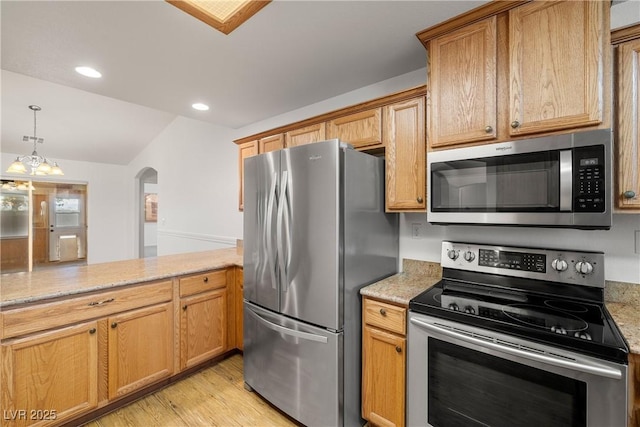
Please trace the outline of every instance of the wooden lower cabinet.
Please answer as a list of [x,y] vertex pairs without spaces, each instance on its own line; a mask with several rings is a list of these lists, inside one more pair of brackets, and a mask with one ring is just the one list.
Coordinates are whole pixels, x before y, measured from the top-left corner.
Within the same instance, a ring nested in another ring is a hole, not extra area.
[[186,369],[225,352],[227,348],[226,340],[227,332],[227,312],[226,308],[227,300],[227,287],[181,299],[181,317],[180,321],[181,337],[181,369]]
[[115,289],[99,293],[72,297],[62,300],[0,310],[0,426],[54,426],[72,422],[108,405],[113,406],[135,392],[172,377],[182,371],[222,355],[242,343],[242,323],[235,320],[242,317],[242,268],[232,267]]
[[108,321],[109,327],[108,338],[109,382],[108,380],[109,399],[115,399],[159,380],[170,376],[173,372],[173,304],[168,302],[110,317]]
[[629,356],[629,402],[628,406],[629,410],[629,427],[640,427],[640,354],[631,353]]
[[[362,357],[362,417],[375,426],[393,427],[405,426],[406,347],[406,308],[365,298],[363,302],[363,334]],[[384,323],[388,318],[388,329]]]
[[97,407],[98,401],[98,345],[97,322],[93,321],[53,331],[40,333],[24,338],[9,340],[1,345],[2,364],[2,416],[0,426],[44,425],[63,422]]
[[243,350],[243,268],[236,268],[235,283],[235,327],[236,331],[235,336],[235,347],[239,349],[239,350]]

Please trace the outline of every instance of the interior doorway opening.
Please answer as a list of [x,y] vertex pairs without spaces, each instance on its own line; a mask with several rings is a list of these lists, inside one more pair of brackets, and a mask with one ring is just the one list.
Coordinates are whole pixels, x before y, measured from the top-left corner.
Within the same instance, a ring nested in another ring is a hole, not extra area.
[[0,268],[2,273],[22,272],[73,264],[86,264],[87,254],[87,184],[11,180],[2,179],[0,191]]
[[158,210],[158,174],[156,170],[152,168],[146,168],[138,175],[139,187],[139,228],[140,232],[139,237],[139,250],[138,257],[140,258],[157,256],[157,232]]

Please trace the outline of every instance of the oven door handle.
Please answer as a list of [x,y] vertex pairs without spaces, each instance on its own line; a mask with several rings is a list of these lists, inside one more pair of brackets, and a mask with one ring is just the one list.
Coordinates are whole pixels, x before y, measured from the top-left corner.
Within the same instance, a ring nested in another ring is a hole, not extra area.
[[534,353],[477,338],[453,331],[412,318],[409,321],[419,327],[436,332],[442,335],[457,339],[483,347],[493,349],[500,352],[556,366],[599,376],[620,380],[623,376],[621,371],[610,367],[583,360],[576,362],[543,354]]

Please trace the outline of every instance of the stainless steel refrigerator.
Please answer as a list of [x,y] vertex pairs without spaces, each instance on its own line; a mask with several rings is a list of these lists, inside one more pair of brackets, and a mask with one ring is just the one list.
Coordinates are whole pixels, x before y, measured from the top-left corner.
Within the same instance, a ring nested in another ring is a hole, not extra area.
[[361,302],[359,291],[361,287],[396,273],[398,261],[398,214],[386,214],[384,208],[384,159],[358,152],[336,139],[254,156],[245,160],[244,263],[244,383],[291,417],[308,426],[361,426]]

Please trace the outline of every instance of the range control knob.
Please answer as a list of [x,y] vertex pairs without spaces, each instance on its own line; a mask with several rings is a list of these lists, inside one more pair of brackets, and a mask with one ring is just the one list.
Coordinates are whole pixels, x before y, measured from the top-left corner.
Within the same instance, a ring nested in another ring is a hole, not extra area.
[[475,314],[475,310],[474,307],[470,306],[466,306],[464,310],[465,313],[470,314]]
[[551,264],[552,268],[553,269],[559,272],[561,272],[567,270],[568,266],[567,262],[565,260],[561,259],[554,259]]
[[467,262],[471,262],[475,259],[475,255],[472,251],[468,250],[469,251],[465,251],[463,256],[464,258]]
[[453,303],[449,304],[448,308],[453,311],[459,311],[459,308],[457,304],[456,303]]
[[592,340],[592,338],[590,334],[586,332],[582,332],[578,331],[579,332],[575,332],[574,337],[590,341]]
[[592,264],[586,261],[580,261],[575,264],[575,268],[578,273],[586,275],[591,274],[593,270],[593,268]]
[[447,252],[448,259],[455,260],[459,257],[459,251],[454,249],[449,249]]

